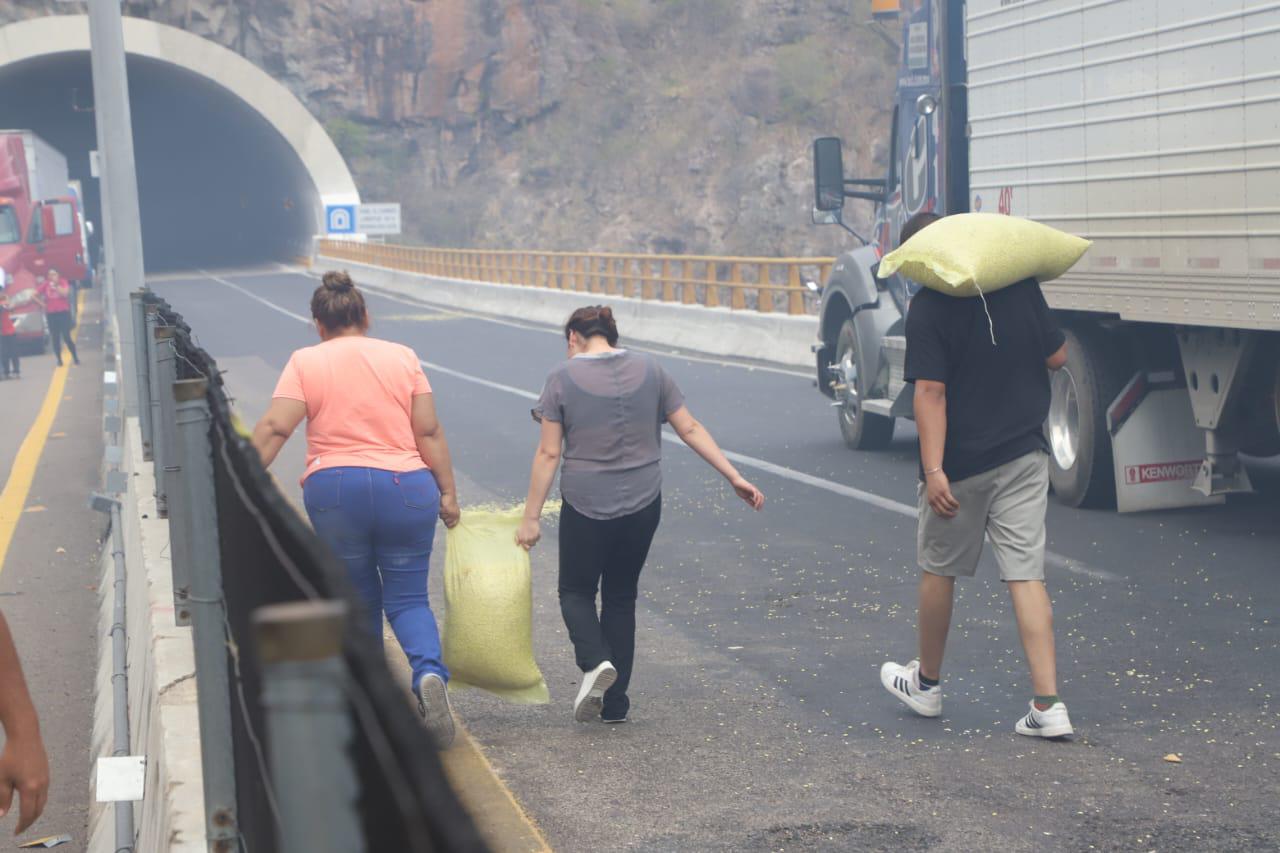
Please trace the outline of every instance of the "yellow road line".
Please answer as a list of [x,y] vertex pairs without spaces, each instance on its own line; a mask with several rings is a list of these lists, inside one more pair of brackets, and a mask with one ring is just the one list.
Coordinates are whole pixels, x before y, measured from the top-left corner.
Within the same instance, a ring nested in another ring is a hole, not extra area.
[[[532,816],[525,810],[509,787],[489,761],[481,746],[467,731],[455,709],[456,736],[453,746],[439,755],[450,785],[484,839],[495,853],[554,853]],[[410,693],[411,669],[397,641],[384,622],[384,646],[392,673],[405,689],[407,701]]]
[[465,728],[455,710],[455,724],[457,732],[453,746],[440,756],[446,772],[459,798],[490,845],[498,853],[554,853],[536,823],[489,761],[480,745]]
[[[0,571],[3,570],[9,549],[34,479],[35,473],[61,402],[66,383],[70,362],[66,361],[55,369],[43,402],[16,455],[3,491],[0,495]],[[80,292],[77,304],[77,318],[81,315],[85,293]],[[72,332],[73,341],[77,336],[79,322]]]

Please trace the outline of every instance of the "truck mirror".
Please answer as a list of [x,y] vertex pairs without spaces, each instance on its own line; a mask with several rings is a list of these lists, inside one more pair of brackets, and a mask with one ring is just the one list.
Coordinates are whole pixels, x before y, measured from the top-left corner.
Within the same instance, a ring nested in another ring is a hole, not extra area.
[[835,137],[825,137],[814,140],[813,149],[813,157],[815,192],[815,223],[817,214],[841,211],[844,207],[845,185],[842,157],[842,144],[840,139]]

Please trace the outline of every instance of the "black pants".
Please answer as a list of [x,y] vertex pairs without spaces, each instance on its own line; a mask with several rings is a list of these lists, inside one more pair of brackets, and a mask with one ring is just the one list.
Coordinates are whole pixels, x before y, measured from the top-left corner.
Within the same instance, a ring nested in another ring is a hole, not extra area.
[[20,373],[19,350],[19,343],[16,335],[1,335],[0,340],[0,373],[5,377],[16,376]]
[[70,312],[65,310],[58,312],[51,312],[46,315],[51,339],[51,345],[58,363],[62,364],[62,343],[65,343],[74,361],[78,364],[79,362],[77,350],[71,336],[73,325]]
[[[575,649],[576,662],[583,672],[590,671],[607,660],[616,668],[619,677],[604,696],[604,716],[612,718],[625,716],[629,708],[627,690],[632,672],[635,644],[635,613],[639,577],[660,521],[661,497],[647,507],[631,515],[609,520],[596,520],[583,515],[566,502],[562,507],[559,530],[559,596],[562,615]],[[597,586],[600,590],[601,606],[597,612]]]

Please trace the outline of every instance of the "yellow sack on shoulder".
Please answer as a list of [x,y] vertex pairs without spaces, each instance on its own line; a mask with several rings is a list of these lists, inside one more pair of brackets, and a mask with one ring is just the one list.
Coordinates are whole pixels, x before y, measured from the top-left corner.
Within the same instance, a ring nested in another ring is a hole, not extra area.
[[884,279],[896,272],[926,287],[954,296],[972,296],[997,290],[1028,278],[1044,282],[1063,276],[1083,255],[1092,242],[1031,220],[990,213],[967,213],[944,217],[919,231],[906,242],[881,260],[878,275]]
[[448,532],[444,582],[445,616],[442,642],[444,662],[450,672],[450,688],[480,688],[516,704],[548,704],[549,692],[532,653],[532,580],[529,554],[515,542],[522,510],[507,512],[465,511],[458,525]]

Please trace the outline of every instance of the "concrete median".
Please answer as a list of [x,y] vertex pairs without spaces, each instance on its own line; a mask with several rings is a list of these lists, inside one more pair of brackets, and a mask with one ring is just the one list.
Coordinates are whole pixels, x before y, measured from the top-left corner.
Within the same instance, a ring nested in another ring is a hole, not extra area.
[[562,324],[575,309],[587,304],[606,303],[612,307],[623,337],[651,344],[719,356],[756,360],[805,369],[814,364],[810,347],[818,338],[817,316],[794,316],[650,301],[598,293],[559,290],[442,278],[316,255],[312,269],[347,269],[358,282],[436,305],[495,316],[557,325]]

